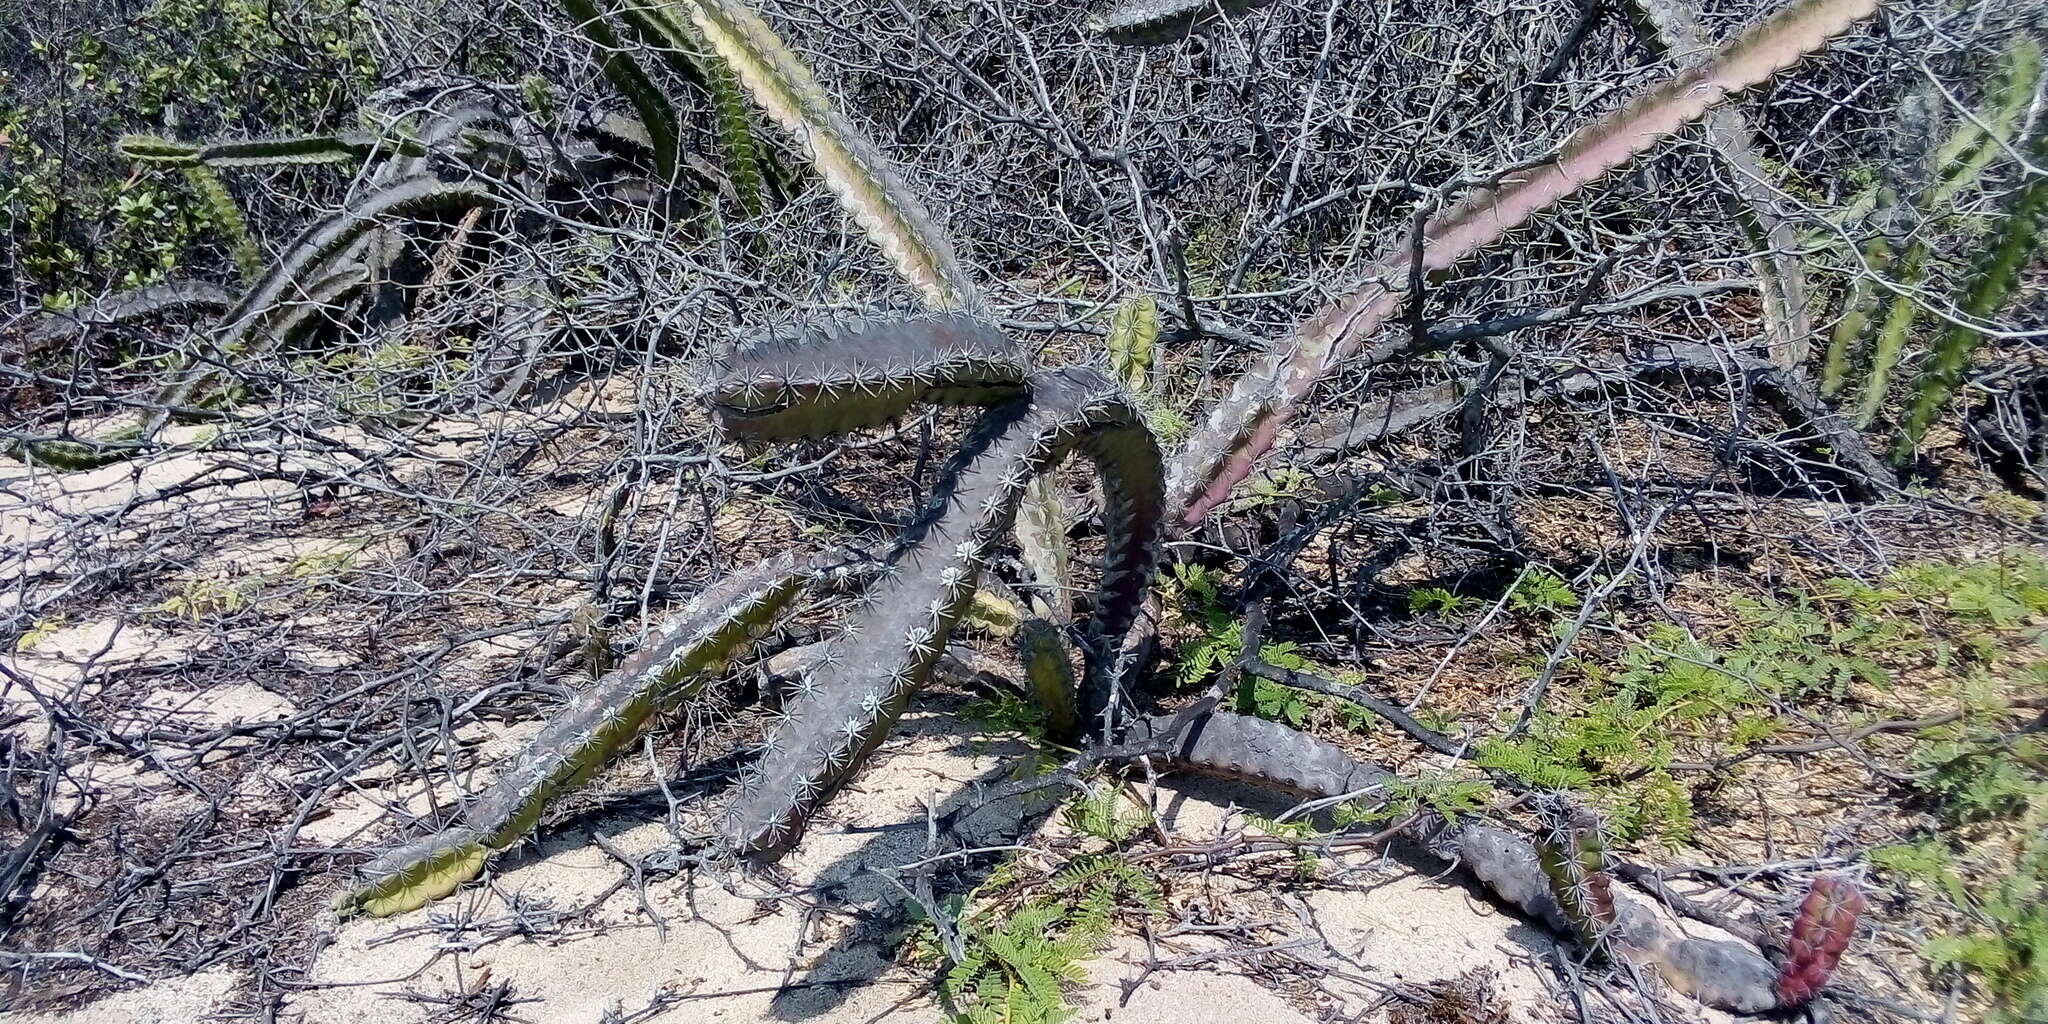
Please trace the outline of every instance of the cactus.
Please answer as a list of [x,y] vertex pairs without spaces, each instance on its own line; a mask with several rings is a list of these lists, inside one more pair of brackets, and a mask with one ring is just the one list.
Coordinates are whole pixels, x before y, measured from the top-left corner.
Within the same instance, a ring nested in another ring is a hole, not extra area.
[[[735,853],[775,853],[791,845],[820,801],[859,767],[927,677],[969,601],[982,566],[1007,533],[1028,483],[1078,448],[1091,456],[1103,479],[1107,541],[1100,593],[1084,633],[1084,651],[1094,652],[1129,627],[1149,580],[1161,510],[1162,477],[1158,449],[1134,407],[1106,377],[1084,367],[1034,373],[1029,394],[985,412],[943,475],[925,516],[905,531],[880,578],[863,594],[862,608],[831,643],[820,663],[831,672],[813,672],[788,707],[756,769],[744,780],[723,827],[726,846]],[[1092,655],[1082,697],[1106,692],[1107,659]]]
[[[1753,134],[1746,118],[1735,107],[1722,107],[1708,112],[1704,119],[1705,136],[1711,149],[1727,164],[1731,175],[1728,208],[1754,247],[1750,262],[1757,279],[1763,304],[1767,340],[1773,363],[1786,370],[1802,366],[1810,349],[1812,325],[1807,309],[1808,291],[1798,252],[1798,240],[1791,223],[1777,215],[1777,190],[1755,148]],[[1670,57],[1683,58],[1702,49],[1704,33],[1688,0],[1636,0],[1635,7],[1649,24],[1660,48]]]
[[1159,332],[1159,310],[1157,300],[1147,294],[1131,297],[1113,316],[1106,345],[1111,367],[1123,385],[1134,394],[1145,393],[1154,357],[1154,348]]
[[1114,44],[1129,46],[1150,46],[1174,43],[1184,39],[1198,29],[1227,16],[1235,16],[1266,5],[1272,0],[1127,0],[1098,17],[1089,19],[1086,29]]
[[124,135],[116,145],[122,155],[137,162],[175,166],[242,167],[300,164],[318,164],[368,160],[379,153],[401,153],[423,157],[427,151],[419,142],[405,138],[367,133],[336,134],[218,141],[204,144],[180,142],[147,135]]
[[[1946,216],[1958,195],[1976,188],[1986,167],[2005,150],[2026,113],[2042,72],[2042,50],[2037,40],[2023,34],[2005,51],[1997,80],[1987,92],[1985,106],[1957,126],[1926,162],[1932,182],[1915,213],[1929,222]],[[1891,382],[1919,313],[1919,300],[1911,293],[1922,286],[1934,252],[1922,237],[1911,242],[1892,269],[1900,285],[1889,302],[1873,348],[1868,373],[1856,407],[1855,423],[1860,429],[1875,423],[1888,397]],[[1923,374],[1916,388],[1917,424],[1903,423],[1897,451],[1901,458],[1909,457],[1934,414],[1945,404],[1948,391],[1977,342],[1975,333],[1952,328],[1936,346],[1933,370]],[[2022,247],[2016,257],[2024,262],[2032,233],[2026,222],[2008,219],[2008,233],[2001,243],[2017,241]],[[1862,330],[1867,317],[1860,306],[1848,306],[1837,333]],[[1994,248],[1981,270],[1978,285],[1990,283],[1998,272],[1999,251]],[[1984,317],[2002,301],[2005,294],[1978,296],[1974,287],[1966,304],[1987,297],[1993,302]],[[2011,213],[2026,211],[2025,188]],[[1860,280],[1851,293],[1852,303],[1865,283]],[[1841,339],[1844,351],[1854,339]]]
[[[759,436],[819,436],[879,422],[919,402],[939,401],[990,405],[943,475],[928,509],[902,535],[861,597],[859,610],[804,673],[763,756],[742,785],[724,824],[724,849],[735,854],[775,852],[794,841],[811,812],[864,761],[932,670],[953,628],[973,602],[980,571],[1009,528],[1027,484],[1077,448],[1089,454],[1104,479],[1106,543],[1100,590],[1081,636],[1090,663],[1082,692],[1107,694],[1110,665],[1094,654],[1128,629],[1149,580],[1164,506],[1160,453],[1136,411],[1111,381],[1091,369],[1073,368],[1018,377],[1014,346],[992,331],[952,314],[891,324],[879,321],[781,331],[738,354],[704,399],[731,432]],[[451,891],[532,829],[550,798],[586,779],[638,732],[657,707],[693,693],[748,636],[768,630],[787,603],[807,584],[845,562],[785,556],[703,594],[648,647],[577,699],[447,831],[379,858],[337,905],[344,912],[387,914],[412,909]],[[844,404],[860,410],[843,416],[826,411]]]
[[1608,936],[1616,922],[1611,875],[1607,872],[1605,842],[1597,820],[1582,808],[1574,807],[1559,793],[1538,806],[1546,819],[1547,829],[1536,845],[1539,864],[1549,883],[1551,895],[1577,938],[1590,952],[1605,953]]
[[1076,704],[1076,682],[1067,642],[1059,627],[1043,619],[1034,617],[1023,620],[1016,633],[1018,656],[1027,687],[1046,714],[1048,732],[1053,738],[1066,739],[1078,734],[1081,724]]
[[711,101],[717,124],[723,165],[742,209],[752,217],[763,213],[764,176],[752,121],[746,109],[742,89],[730,66],[716,53],[711,50],[692,24],[664,7],[641,6],[635,2],[620,9],[628,24],[643,41],[657,49],[677,73],[702,89]]
[[203,164],[193,164],[181,168],[186,180],[200,196],[211,216],[226,237],[231,256],[245,280],[253,281],[263,273],[264,261],[238,205],[212,168]]
[[1818,875],[1812,882],[1792,925],[1785,961],[1775,987],[1780,1007],[1798,1007],[1810,1001],[1827,983],[1855,933],[1859,918],[1865,907],[1865,899],[1854,881],[1834,875]]
[[965,316],[944,314],[912,320],[871,320],[782,330],[746,346],[728,362],[725,374],[706,392],[705,401],[729,432],[765,439],[817,438],[886,423],[918,404],[989,405],[1025,394],[1026,368],[1012,340]]
[[491,786],[466,808],[459,823],[431,839],[390,852],[365,867],[354,886],[335,900],[338,913],[382,916],[414,909],[449,893],[480,871],[491,853],[505,849],[532,830],[550,799],[587,779],[634,739],[651,715],[691,694],[724,667],[725,661],[767,627],[805,584],[829,566],[822,560],[806,563],[785,555],[730,578],[704,592],[659,630],[656,639],[571,701],[568,709],[545,727]]
[[[1429,222],[1420,243],[1424,270],[1445,270],[1592,181],[1600,179],[1735,93],[1756,85],[1876,11],[1876,0],[1801,0],[1740,35],[1710,59],[1673,77],[1575,136],[1555,158],[1510,176],[1499,187],[1482,191]],[[1169,498],[1184,528],[1196,525],[1231,492],[1278,441],[1281,429],[1318,382],[1348,365],[1405,301],[1398,283],[1408,280],[1411,242],[1403,240],[1367,269],[1366,284],[1298,326],[1292,339],[1240,379],[1173,462]],[[1392,358],[1399,350],[1389,345],[1371,357],[1374,363]]]
[[561,0],[563,9],[576,21],[578,30],[597,48],[601,71],[633,107],[651,143],[658,177],[663,183],[671,185],[676,182],[681,160],[678,120],[672,105],[630,55],[598,9],[596,0]]
[[[1960,310],[1971,321],[1987,321],[2005,304],[2035,250],[2044,219],[2048,219],[2048,176],[2037,176],[2015,190],[1996,243],[1984,253]],[[1933,349],[1931,358],[1915,384],[1914,396],[1901,427],[1894,456],[1901,461],[1911,458],[1935,417],[1948,405],[1983,335],[1970,325],[1950,323]],[[2033,149],[2036,160],[2048,159],[2048,128],[2044,128]]]
[[821,85],[759,17],[734,0],[679,0],[705,39],[776,122],[805,145],[824,181],[906,280],[933,306],[945,310],[977,304],[975,289],[954,254],[951,242],[940,232],[927,211],[865,136],[833,105]]
[[30,333],[29,342],[31,350],[42,348],[61,340],[95,328],[110,326],[182,309],[227,309],[235,300],[225,291],[209,282],[175,281],[115,293],[80,309],[50,314]]
[[1819,391],[1823,396],[1834,397],[1846,387],[1856,346],[1867,328],[1876,303],[1876,287],[1874,276],[1889,266],[1891,255],[1890,242],[1879,234],[1865,242],[1862,252],[1863,262],[1870,268],[1871,274],[1858,274],[1844,298],[1841,316],[1831,334],[1829,346],[1825,354]]
[[[1302,797],[1372,801],[1400,785],[1398,776],[1355,759],[1335,745],[1272,721],[1199,708],[1180,715],[1158,716],[1136,722],[1126,737],[1126,749],[1161,747],[1167,767],[1274,787]],[[1712,1008],[1753,1015],[1794,1005],[1780,990],[1780,971],[1757,950],[1743,943],[1689,936],[1666,925],[1641,900],[1608,887],[1595,906],[1605,924],[1598,937],[1614,958],[1647,966],[1673,988]],[[1460,864],[1508,904],[1560,932],[1577,936],[1580,930],[1558,899],[1537,844],[1493,826],[1462,822],[1446,825],[1435,816],[1417,816],[1401,830],[1423,850]],[[1853,927],[1853,913],[1861,911],[1861,896],[1841,896],[1841,908],[1824,916],[1830,896],[1815,910],[1812,950],[1826,950],[1830,970]],[[1821,955],[1807,956],[1801,970],[1820,965]]]
[[[446,182],[431,177],[406,179],[368,196],[308,229],[228,313],[213,340],[214,351],[246,358],[266,350],[281,340],[271,328],[277,318],[300,306],[310,276],[385,219],[494,202],[494,196],[478,182]],[[156,395],[156,407],[147,424],[146,433],[153,435],[176,407],[188,406],[208,396],[217,385],[226,364],[217,357],[195,363]]]

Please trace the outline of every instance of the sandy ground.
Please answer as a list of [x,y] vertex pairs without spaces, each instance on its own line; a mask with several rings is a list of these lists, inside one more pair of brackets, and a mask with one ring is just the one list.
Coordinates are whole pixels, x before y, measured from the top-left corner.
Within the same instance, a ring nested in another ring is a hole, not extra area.
[[[647,883],[645,905],[630,885],[612,894],[590,918],[567,921],[565,912],[596,899],[629,874],[584,828],[548,835],[540,845],[504,858],[490,879],[424,911],[385,920],[330,921],[307,988],[287,999],[285,1010],[311,1024],[408,1024],[450,1020],[447,997],[509,981],[512,1020],[598,1023],[609,1010],[631,1013],[663,999],[674,1000],[655,1020],[749,1022],[813,1020],[931,1022],[944,1020],[928,990],[929,973],[897,965],[895,951],[907,926],[902,895],[876,869],[916,860],[924,849],[925,806],[961,798],[974,783],[1000,780],[1025,751],[1015,740],[976,734],[954,714],[935,711],[910,716],[895,739],[784,863],[787,889],[840,883],[826,893],[774,901],[772,880],[671,876]],[[1549,937],[1450,878],[1435,879],[1404,863],[1366,864],[1334,884],[1279,887],[1230,872],[1176,875],[1167,882],[1174,908],[1217,924],[1239,924],[1263,937],[1266,954],[1232,955],[1223,940],[1198,934],[1156,937],[1151,956],[1140,937],[1124,935],[1092,965],[1078,1020],[1119,1022],[1385,1020],[1385,1008],[1372,1009],[1389,987],[1449,979],[1477,967],[1494,971],[1494,990],[1516,1020],[1548,1020],[1543,958],[1553,949]],[[236,1019],[235,995],[247,982],[230,967],[163,979],[69,1013],[3,1015],[9,1021],[73,1024]],[[1161,825],[1175,841],[1198,841],[1234,824],[1233,800],[1258,801],[1255,793],[1207,783],[1168,783],[1156,791]],[[637,858],[671,845],[664,821],[608,819],[593,827],[618,853]],[[1002,806],[977,816],[983,842],[1006,842],[1023,833],[1056,840],[1057,820]],[[375,800],[364,798],[341,831],[376,830]],[[1151,957],[1169,965],[1147,973]]]

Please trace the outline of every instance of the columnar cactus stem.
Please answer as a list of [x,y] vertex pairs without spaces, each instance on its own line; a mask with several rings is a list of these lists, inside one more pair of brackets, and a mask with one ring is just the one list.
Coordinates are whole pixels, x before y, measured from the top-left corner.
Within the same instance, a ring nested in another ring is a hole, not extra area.
[[368,196],[308,229],[286,249],[286,253],[237,303],[224,318],[211,344],[215,354],[189,367],[183,375],[159,391],[146,432],[154,434],[175,407],[189,405],[210,393],[218,384],[229,356],[247,358],[267,349],[280,340],[273,328],[275,319],[295,306],[311,275],[387,219],[496,202],[491,192],[480,183],[423,177],[403,180]]
[[1855,933],[1866,900],[1854,881],[1834,875],[1820,875],[1814,879],[1793,923],[1785,962],[1775,987],[1781,1007],[1797,1007],[1810,1001],[1828,982]]
[[758,633],[766,629],[804,585],[825,569],[825,561],[801,562],[793,556],[783,556],[733,576],[697,596],[648,643],[618,669],[605,675],[530,741],[511,766],[463,813],[460,823],[429,840],[392,851],[365,867],[356,886],[336,899],[337,911],[382,916],[414,909],[451,892],[480,871],[491,853],[510,847],[534,827],[549,800],[586,780],[633,740],[652,715],[695,692]]
[[1513,174],[1496,188],[1481,190],[1425,226],[1419,246],[1405,239],[1365,270],[1362,286],[1297,326],[1294,337],[1240,379],[1174,461],[1169,497],[1184,528],[1197,525],[1247,477],[1315,386],[1338,370],[1385,362],[1404,351],[1399,344],[1380,345],[1363,361],[1360,354],[1404,304],[1412,252],[1419,247],[1423,271],[1446,270],[1591,182],[1600,179],[1736,93],[1760,83],[1876,11],[1877,0],[1800,0],[1740,36],[1709,60],[1684,71],[1578,134],[1552,159]]
[[1139,414],[1113,382],[1091,369],[1070,368],[1036,374],[1030,380],[1030,396],[992,409],[984,415],[944,474],[924,518],[905,531],[882,576],[864,596],[864,607],[832,642],[822,660],[834,671],[811,673],[786,708],[786,718],[772,733],[758,766],[743,783],[723,826],[727,848],[737,854],[775,854],[793,843],[817,805],[861,765],[926,680],[973,594],[981,567],[1007,535],[1027,485],[1078,448],[1091,455],[1103,479],[1107,547],[1095,613],[1084,632],[1091,639],[1120,635],[1127,629],[1151,571],[1164,488],[1158,450]]
[[1054,738],[1064,739],[1076,735],[1081,725],[1076,705],[1076,683],[1068,644],[1059,627],[1043,619],[1029,618],[1022,622],[1016,636],[1019,658],[1028,688],[1046,713],[1048,731]]
[[886,423],[918,404],[989,405],[1024,394],[1026,366],[1013,341],[965,315],[944,314],[909,320],[874,320],[782,330],[744,348],[730,359],[725,371],[703,398],[729,432],[762,439],[819,438]]

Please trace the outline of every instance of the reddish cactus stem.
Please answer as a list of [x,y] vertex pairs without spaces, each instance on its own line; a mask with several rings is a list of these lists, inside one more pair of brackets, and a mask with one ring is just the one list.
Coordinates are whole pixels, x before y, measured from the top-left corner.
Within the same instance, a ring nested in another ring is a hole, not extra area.
[[1780,1007],[1796,1007],[1807,1003],[1826,985],[1853,936],[1867,902],[1855,882],[1835,875],[1816,876],[1792,925],[1786,959],[1776,986]]

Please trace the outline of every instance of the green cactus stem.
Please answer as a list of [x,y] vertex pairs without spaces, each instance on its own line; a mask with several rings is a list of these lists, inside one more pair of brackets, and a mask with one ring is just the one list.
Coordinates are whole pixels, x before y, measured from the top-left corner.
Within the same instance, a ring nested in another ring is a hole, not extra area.
[[1059,626],[1035,616],[1023,621],[1017,631],[1016,639],[1019,659],[1028,689],[1045,713],[1048,732],[1054,739],[1074,737],[1082,726],[1076,704],[1077,686],[1068,643]]
[[1144,394],[1153,364],[1155,344],[1159,333],[1159,307],[1156,299],[1149,295],[1138,295],[1124,303],[1113,316],[1106,345],[1111,366],[1119,380],[1134,394]]
[[496,202],[494,195],[480,183],[421,177],[403,180],[366,196],[304,232],[225,316],[212,339],[212,354],[191,363],[179,377],[159,391],[145,431],[152,436],[178,407],[192,406],[210,395],[217,387],[232,358],[248,359],[272,348],[280,339],[273,325],[301,304],[312,277],[327,263],[386,220]]
[[[1103,480],[1107,545],[1094,615],[1084,629],[1084,650],[1101,651],[1102,638],[1121,636],[1134,617],[1150,576],[1162,508],[1159,452],[1137,411],[1113,382],[1091,369],[1070,368],[1033,375],[1029,395],[987,411],[943,475],[924,517],[903,533],[882,574],[863,595],[860,609],[826,648],[817,669],[806,674],[756,767],[745,779],[723,825],[725,848],[736,854],[777,854],[795,842],[811,812],[865,761],[927,678],[972,596],[982,566],[1007,535],[1027,485],[1077,448],[1090,455]],[[1083,692],[1107,694],[1109,667],[1093,657]]]
[[1014,341],[977,321],[955,313],[904,320],[868,320],[784,328],[750,344],[735,354],[703,399],[730,433],[762,439],[820,438],[890,422],[918,404],[991,405],[1025,393],[1026,367]]
[[[1971,322],[1985,322],[2004,307],[2035,251],[2044,220],[2048,218],[2048,176],[2037,177],[2015,189],[1996,243],[1982,256],[1960,311]],[[1931,423],[1948,405],[1984,335],[1964,323],[1950,323],[1934,346],[1930,360],[1916,382],[1912,401],[1903,421],[1894,457],[1901,462],[1911,459]],[[2037,160],[2048,159],[2048,128],[2033,148]]]
[[570,702],[524,749],[511,765],[463,812],[459,822],[431,839],[391,851],[365,867],[354,886],[335,900],[338,913],[382,916],[412,910],[450,893],[479,872],[491,854],[511,846],[534,828],[547,804],[560,793],[586,781],[635,739],[652,715],[695,692],[722,670],[729,658],[771,627],[786,605],[825,565],[784,555],[729,578],[697,596],[645,646]]

